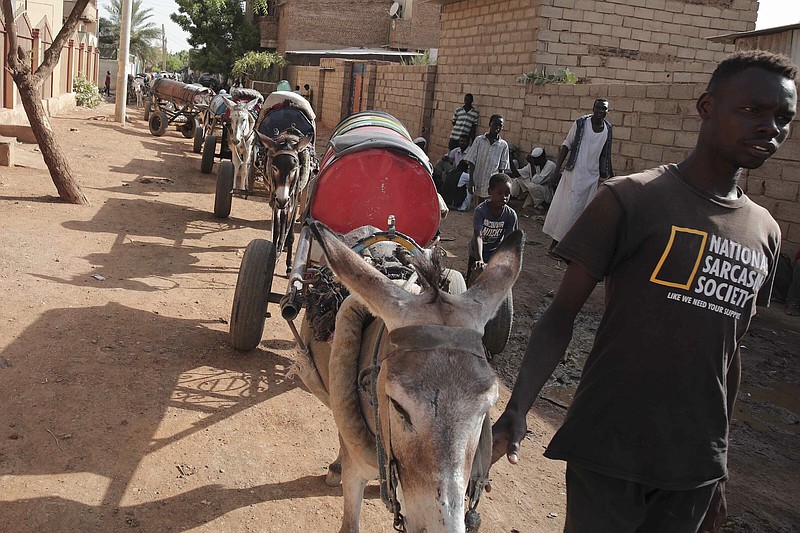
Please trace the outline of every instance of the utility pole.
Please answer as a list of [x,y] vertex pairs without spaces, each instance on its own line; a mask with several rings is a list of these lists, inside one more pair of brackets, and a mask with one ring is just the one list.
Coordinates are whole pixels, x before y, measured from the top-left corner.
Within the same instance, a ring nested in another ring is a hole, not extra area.
[[162,72],[166,72],[166,54],[167,56],[166,47],[165,26],[162,23]]
[[118,68],[116,86],[115,117],[115,122],[120,122],[125,126],[127,95],[127,68],[129,57],[130,31],[132,12],[132,0],[122,0],[122,17],[118,58]]

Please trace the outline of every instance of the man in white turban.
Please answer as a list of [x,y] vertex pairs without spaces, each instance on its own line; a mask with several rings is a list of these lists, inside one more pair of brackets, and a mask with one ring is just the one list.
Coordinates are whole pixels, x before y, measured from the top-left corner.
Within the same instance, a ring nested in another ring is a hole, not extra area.
[[532,205],[536,214],[545,214],[552,199],[557,181],[555,174],[556,167],[554,162],[548,160],[544,149],[536,146],[526,158],[528,165],[518,170],[515,165],[511,164],[511,173],[514,178],[512,182],[512,196],[524,200],[523,208]]

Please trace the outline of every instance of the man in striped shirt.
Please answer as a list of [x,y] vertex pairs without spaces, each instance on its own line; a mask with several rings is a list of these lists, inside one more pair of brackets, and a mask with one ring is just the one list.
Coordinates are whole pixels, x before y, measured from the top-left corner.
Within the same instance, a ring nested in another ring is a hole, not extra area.
[[475,138],[479,115],[478,109],[473,106],[473,94],[467,93],[464,97],[464,105],[456,109],[452,119],[453,128],[452,129],[448,149],[452,150],[458,146],[461,136],[466,135],[471,141]]

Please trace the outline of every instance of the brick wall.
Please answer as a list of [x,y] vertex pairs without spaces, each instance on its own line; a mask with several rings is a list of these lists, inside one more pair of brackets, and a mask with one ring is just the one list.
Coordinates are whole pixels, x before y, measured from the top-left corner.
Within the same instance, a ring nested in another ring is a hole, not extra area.
[[278,34],[279,30],[278,17],[274,15],[258,17],[257,21],[258,23],[260,34],[260,47],[268,49],[276,49],[278,46]]
[[432,116],[433,92],[436,76],[436,66],[428,66],[379,65],[377,68],[373,108],[376,110],[389,112],[402,122],[412,137],[422,136],[427,139],[431,138],[430,124]]
[[416,50],[422,50],[438,47],[440,28],[440,17],[441,5],[415,0],[413,6],[411,18],[407,19],[395,19],[390,21],[389,46],[393,48]]
[[[522,73],[544,68],[549,72],[568,66],[589,83],[632,83],[705,82],[718,61],[733,50],[733,45],[707,41],[705,37],[731,31],[748,30],[754,28],[757,0],[609,0],[466,0],[442,6],[437,83],[433,122],[433,131],[448,130],[454,108],[462,104],[464,92],[472,92],[481,114],[480,129],[488,128],[488,117],[497,112],[509,115],[520,114],[526,89],[515,81]],[[507,125],[512,136],[521,134],[520,126],[512,122]]]
[[538,26],[538,37],[541,47],[531,67],[546,67],[549,72],[567,66],[580,77],[595,81],[624,82],[704,82],[716,63],[733,50],[733,45],[708,41],[708,37],[728,33],[754,30],[757,12],[758,0],[536,0],[538,19],[529,21]]
[[349,88],[352,69],[352,62],[345,60],[328,58],[320,59],[319,76],[319,85],[321,89],[314,98],[318,99],[315,109],[318,124],[328,127],[334,127],[346,113],[349,96]]
[[299,86],[302,92],[305,84],[310,85],[312,92],[312,97],[311,104],[316,114],[319,99],[322,93],[319,82],[320,74],[320,68],[316,66],[297,66],[291,65],[286,68],[285,75],[285,79],[289,82],[292,87]]
[[357,46],[372,48],[378,48],[388,43],[389,26],[388,7],[390,3],[386,0],[360,0],[356,2],[349,0],[291,0],[278,6],[279,27],[278,50],[281,54],[287,50],[332,49],[351,47],[357,40]]

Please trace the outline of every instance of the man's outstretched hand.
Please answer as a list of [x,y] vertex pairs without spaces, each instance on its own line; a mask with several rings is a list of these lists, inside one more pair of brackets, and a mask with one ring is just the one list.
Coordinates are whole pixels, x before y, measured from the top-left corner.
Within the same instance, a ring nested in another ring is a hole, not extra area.
[[492,427],[493,444],[492,457],[492,463],[497,462],[501,457],[505,455],[510,463],[517,464],[519,460],[520,442],[525,435],[527,430],[527,426],[525,416],[518,416],[506,410]]

